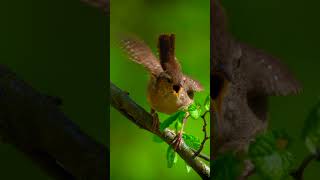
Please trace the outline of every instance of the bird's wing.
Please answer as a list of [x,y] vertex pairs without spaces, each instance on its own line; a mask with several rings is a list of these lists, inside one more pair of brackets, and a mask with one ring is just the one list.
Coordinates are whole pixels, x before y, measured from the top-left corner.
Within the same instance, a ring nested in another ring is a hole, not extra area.
[[186,81],[188,84],[188,86],[192,91],[197,92],[201,91],[203,90],[203,86],[196,80],[195,80],[188,76],[184,75],[184,76],[186,79],[185,83]]
[[143,41],[133,37],[122,37],[121,40],[121,45],[122,47],[126,52],[129,56],[131,60],[137,63],[142,65],[152,74],[156,76],[158,76],[163,70],[157,58],[152,52],[151,50]]
[[298,94],[302,89],[300,84],[289,71],[287,67],[281,63],[278,59],[267,54],[261,51],[244,44],[240,44],[242,51],[242,55],[240,59],[240,66],[244,68],[244,70],[247,74],[248,82],[249,80],[248,88],[257,92],[255,93],[260,93],[268,95],[281,95]]

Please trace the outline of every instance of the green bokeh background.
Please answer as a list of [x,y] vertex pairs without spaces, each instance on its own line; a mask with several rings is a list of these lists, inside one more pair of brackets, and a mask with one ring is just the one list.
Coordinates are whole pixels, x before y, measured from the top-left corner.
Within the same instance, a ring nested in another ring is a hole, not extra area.
[[[72,0],[68,1],[62,0],[47,0],[13,1],[5,0],[1,2],[0,11],[0,20],[1,24],[0,33],[0,63],[8,66],[23,79],[40,92],[60,97],[63,101],[62,110],[71,120],[77,124],[87,133],[101,143],[106,144],[108,139],[107,126],[107,105],[106,101],[107,95],[107,65],[108,27],[107,17],[97,9],[88,6],[78,0]],[[38,179],[45,180],[50,178],[23,155],[10,145],[6,144],[0,144],[0,179]]]
[[[130,61],[121,50],[116,35],[123,32],[135,34],[146,42],[155,52],[157,43],[157,37],[162,33],[176,33],[176,55],[182,64],[182,68],[185,73],[198,80],[203,84],[205,91],[195,96],[201,103],[209,93],[210,81],[209,76],[210,64],[209,60],[210,56],[210,10],[209,1],[200,1],[166,0],[162,1],[142,0],[118,0],[111,2],[111,44],[110,73],[112,82],[122,89],[129,92],[131,98],[148,111],[151,107],[147,104],[146,97],[146,90],[148,79],[148,74],[142,67]],[[166,152],[168,145],[156,143],[152,141],[153,136],[149,132],[142,130],[125,118],[118,112],[111,107],[110,137],[111,159],[111,180],[134,179],[142,180],[147,179],[201,179],[194,171],[187,173],[184,162],[179,158],[177,165],[170,169],[167,167],[166,156]],[[186,126],[185,132],[195,135],[200,138],[203,138],[202,127],[202,120],[197,120],[189,119]],[[164,120],[167,116],[160,114],[160,119]],[[209,155],[209,148],[207,145],[205,152]]]
[[[223,3],[228,13],[230,26],[233,33],[238,39],[268,52],[280,58],[291,70],[301,82],[303,86],[303,93],[297,96],[283,97],[272,97],[270,101],[270,127],[274,129],[284,129],[294,138],[293,142],[292,151],[296,156],[296,162],[300,163],[304,157],[308,152],[300,136],[304,121],[312,107],[319,99],[320,91],[319,77],[320,57],[319,51],[320,49],[320,35],[319,10],[320,2],[316,0],[308,0],[304,1],[292,0],[249,0],[235,1],[225,0]],[[306,170],[305,175],[306,180],[320,179],[320,163],[313,162]]]

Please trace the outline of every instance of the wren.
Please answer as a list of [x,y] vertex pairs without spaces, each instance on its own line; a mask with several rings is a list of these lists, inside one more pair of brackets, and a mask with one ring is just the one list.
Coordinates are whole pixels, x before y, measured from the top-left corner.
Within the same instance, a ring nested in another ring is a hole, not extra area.
[[[156,111],[167,114],[172,114],[185,108],[192,103],[193,103],[194,93],[203,90],[201,84],[197,81],[184,74],[183,73],[180,65],[175,55],[175,34],[164,34],[159,36],[158,41],[158,47],[159,59],[155,56],[151,50],[143,41],[133,37],[126,37],[121,39],[122,46],[129,56],[131,60],[143,66],[150,74],[150,78],[147,89],[147,99],[151,107],[151,114],[154,116]],[[158,128],[159,120],[154,118],[154,128]],[[181,139],[182,132],[180,131],[178,135],[177,140]]]

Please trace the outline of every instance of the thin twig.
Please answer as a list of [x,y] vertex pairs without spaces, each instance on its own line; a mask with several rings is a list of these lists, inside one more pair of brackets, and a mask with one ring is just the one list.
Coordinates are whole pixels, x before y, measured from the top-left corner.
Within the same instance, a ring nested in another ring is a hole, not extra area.
[[[116,86],[112,83],[110,83],[110,89],[111,105],[120,112],[132,122],[139,127],[148,131],[156,135],[165,141],[169,146],[177,135],[171,130],[167,128],[162,132],[158,129],[152,128],[152,116],[140,106],[133,101],[129,96]],[[181,142],[180,148],[177,148],[176,151],[187,164],[191,167],[204,179],[210,179],[210,168],[199,158],[193,158],[194,152],[183,142]]]
[[303,177],[304,171],[306,168],[310,163],[311,162],[316,159],[320,157],[320,155],[318,154],[309,154],[302,162],[298,169],[292,172],[291,175],[294,178],[292,179],[299,180],[303,180]]
[[[207,155],[203,153],[201,153],[197,156],[199,157],[209,162],[210,162],[210,157]],[[198,151],[192,148],[192,151],[195,153]]]
[[200,148],[195,152],[193,157],[197,157],[201,152],[203,149],[206,142],[209,138],[209,136],[208,136],[206,128],[207,124],[205,117],[206,115],[209,111],[206,111],[201,117],[203,120],[204,126],[203,124],[203,129],[202,129],[204,133],[204,138],[201,143]]

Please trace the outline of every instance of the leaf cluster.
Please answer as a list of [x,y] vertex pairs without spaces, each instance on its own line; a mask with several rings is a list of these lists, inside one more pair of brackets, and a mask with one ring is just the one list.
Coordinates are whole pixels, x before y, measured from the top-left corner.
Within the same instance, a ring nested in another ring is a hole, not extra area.
[[[184,119],[188,119],[190,117],[196,120],[200,118],[203,114],[202,113],[210,110],[210,96],[207,96],[202,106],[200,103],[195,102],[191,104],[186,108],[179,111],[170,116],[160,124],[160,131],[164,131],[167,128],[174,125],[174,128],[177,132],[183,129],[183,123]],[[199,149],[201,144],[200,139],[190,134],[184,133],[183,132],[182,137],[182,138],[186,145],[191,148],[196,150]],[[172,168],[177,162],[178,158],[177,154],[171,146],[169,146],[167,150],[167,164],[168,168]],[[159,137],[155,136],[154,135],[153,141],[158,143],[163,142]],[[187,173],[188,172],[190,172],[191,168],[186,164]]]
[[[291,176],[293,176],[294,160],[294,155],[289,151],[292,138],[284,131],[278,131],[272,130],[257,136],[254,141],[251,142],[249,146],[247,155],[244,157],[238,157],[234,154],[228,153],[220,155],[215,159],[213,161],[213,166],[214,178],[218,180],[221,179],[235,179],[240,176],[243,170],[241,170],[244,160],[250,160],[254,165],[256,174],[263,180],[282,180],[287,179]],[[302,137],[309,152],[319,158],[315,159],[320,162],[320,102],[318,102],[311,110],[305,121],[302,133]]]

